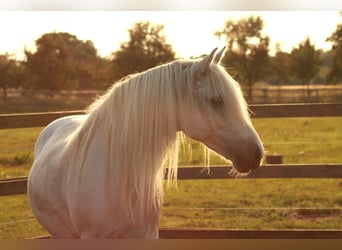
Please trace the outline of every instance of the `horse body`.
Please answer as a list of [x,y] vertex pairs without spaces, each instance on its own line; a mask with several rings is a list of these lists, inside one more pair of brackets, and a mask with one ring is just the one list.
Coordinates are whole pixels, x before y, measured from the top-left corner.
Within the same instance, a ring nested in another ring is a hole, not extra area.
[[[38,219],[51,234],[53,238],[158,238],[159,207],[144,216],[145,221],[137,226],[130,221],[123,221],[120,213],[115,212],[123,208],[118,205],[117,201],[119,177],[114,171],[110,172],[106,169],[101,167],[105,165],[104,159],[106,159],[105,151],[99,144],[104,137],[96,139],[88,147],[89,154],[85,155],[82,171],[80,175],[78,166],[73,163],[71,156],[75,154],[75,146],[69,140],[89,115],[81,115],[62,118],[55,121],[44,129],[37,141],[35,151],[35,160],[30,174],[29,189],[30,204]],[[102,131],[100,126],[97,131]]]
[[237,85],[219,65],[223,50],[215,55],[215,51],[200,61],[177,61],[131,77],[127,80],[114,85],[108,92],[91,107],[88,114],[58,119],[46,127],[38,138],[35,149],[35,159],[29,175],[28,192],[31,207],[38,220],[51,234],[53,238],[157,238],[160,211],[162,204],[163,189],[162,182],[165,168],[169,168],[168,179],[176,179],[178,149],[177,132],[182,131],[189,136],[200,141],[225,157],[231,159],[237,171],[247,172],[258,167],[263,153],[261,142],[250,121],[241,92]]

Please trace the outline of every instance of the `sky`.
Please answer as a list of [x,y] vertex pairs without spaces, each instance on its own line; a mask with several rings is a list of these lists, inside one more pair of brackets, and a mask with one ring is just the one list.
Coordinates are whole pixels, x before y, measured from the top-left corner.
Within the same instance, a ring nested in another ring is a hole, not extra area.
[[328,51],[332,45],[324,40],[334,32],[338,24],[342,22],[342,18],[337,11],[47,11],[0,11],[0,28],[1,32],[0,49],[0,54],[8,53],[19,59],[24,59],[24,49],[35,50],[35,41],[45,33],[52,32],[68,32],[83,40],[92,40],[100,56],[109,57],[115,50],[119,49],[121,43],[129,40],[128,30],[135,22],[147,21],[164,25],[165,35],[168,43],[172,45],[177,57],[185,58],[209,53],[213,48],[224,46],[225,42],[214,36],[214,32],[223,28],[225,21],[230,18],[237,19],[251,14],[258,15],[264,20],[264,34],[271,37],[271,52],[275,51],[275,44],[278,43],[283,51],[289,52],[295,46],[309,37],[316,47]]

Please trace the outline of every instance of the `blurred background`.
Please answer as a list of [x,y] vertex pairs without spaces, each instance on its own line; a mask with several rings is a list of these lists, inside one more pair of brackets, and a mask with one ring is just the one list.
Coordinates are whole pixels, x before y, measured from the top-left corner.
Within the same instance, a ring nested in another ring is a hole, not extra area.
[[0,113],[27,112],[78,109],[84,109],[96,95],[100,94],[112,84],[129,74],[143,71],[149,68],[180,58],[196,58],[204,56],[216,47],[228,46],[223,62],[229,72],[240,84],[249,103],[338,102],[342,101],[342,12],[334,11],[111,11],[107,12],[53,11],[1,11],[0,15],[1,31],[0,54]]

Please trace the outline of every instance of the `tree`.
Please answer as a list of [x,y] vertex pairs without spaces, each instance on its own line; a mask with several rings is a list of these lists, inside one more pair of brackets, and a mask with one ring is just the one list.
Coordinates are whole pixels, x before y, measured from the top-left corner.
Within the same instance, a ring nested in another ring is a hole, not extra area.
[[291,54],[292,60],[291,64],[291,68],[295,77],[296,77],[300,80],[302,84],[306,84],[309,85],[313,78],[319,71],[320,67],[322,63],[321,54],[321,50],[316,50],[314,45],[310,43],[310,38],[306,38],[306,40],[300,43],[298,47],[292,49]]
[[24,73],[24,70],[22,65],[21,62],[11,59],[9,54],[2,54],[4,55],[0,55],[0,87],[2,88],[3,92],[3,99],[6,100],[7,98],[7,89],[10,87],[18,87],[22,82],[23,77]]
[[119,50],[114,53],[112,62],[113,66],[113,73],[116,79],[119,79],[129,74],[143,71],[149,68],[171,61],[175,59],[175,54],[172,49],[172,46],[166,42],[166,38],[164,34],[164,25],[153,25],[148,22],[139,22],[134,24],[132,28],[128,30],[129,36],[129,41],[122,43]]
[[287,84],[290,82],[291,78],[291,72],[290,68],[291,62],[291,54],[281,51],[279,44],[278,44],[276,49],[276,53],[274,56],[270,57],[269,64],[269,74],[271,77],[271,81],[272,83],[281,84]]
[[266,74],[269,55],[268,56],[269,48],[269,37],[262,35],[262,31],[264,24],[263,20],[258,16],[251,16],[234,21],[235,20],[227,20],[222,31],[215,32],[215,35],[219,38],[224,35],[227,43],[228,50],[222,62],[228,67],[234,69],[233,74],[236,74],[238,79],[242,84],[246,84],[248,88],[248,100],[252,100],[252,87],[257,81],[262,79]]
[[92,42],[88,40],[86,41],[81,41],[75,36],[68,33],[46,33],[36,41],[37,51],[33,53],[25,50],[26,58],[26,64],[30,77],[30,87],[33,88],[57,90],[66,89],[87,89],[96,87],[97,79],[96,77],[99,76],[99,67],[104,63],[97,55],[97,51]]
[[[328,41],[332,42],[332,49],[334,53],[332,66],[330,71],[327,77],[327,81],[330,82],[336,81],[334,82],[341,81],[342,79],[342,21],[337,27],[333,34],[332,35],[328,37],[326,41]],[[342,10],[340,14],[342,18]]]

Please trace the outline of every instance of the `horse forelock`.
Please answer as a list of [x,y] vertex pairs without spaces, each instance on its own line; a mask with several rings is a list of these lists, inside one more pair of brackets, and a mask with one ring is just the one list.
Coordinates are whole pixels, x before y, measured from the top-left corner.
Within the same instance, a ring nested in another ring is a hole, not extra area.
[[224,101],[225,110],[227,110],[227,115],[228,115],[235,119],[249,123],[250,121],[247,104],[244,98],[238,82],[233,79],[225,69],[222,65],[217,64],[213,64],[211,68],[211,72],[210,77],[211,79],[212,91],[217,93],[221,96]]

